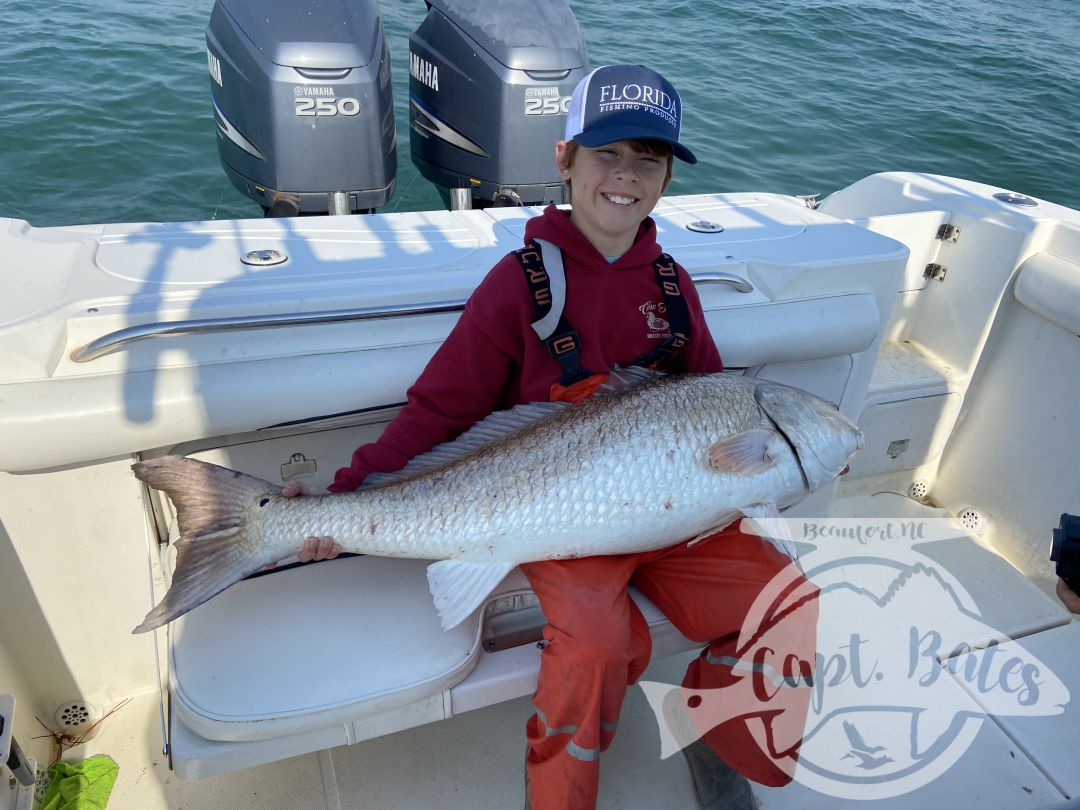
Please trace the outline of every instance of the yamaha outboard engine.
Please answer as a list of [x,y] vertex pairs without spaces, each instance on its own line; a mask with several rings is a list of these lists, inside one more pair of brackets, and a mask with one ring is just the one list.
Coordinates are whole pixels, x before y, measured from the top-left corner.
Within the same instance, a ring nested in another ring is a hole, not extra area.
[[216,0],[206,34],[212,95],[221,163],[235,187],[268,209],[283,200],[300,213],[367,211],[385,205],[392,194],[396,172],[396,144],[389,60],[377,0],[322,0],[318,4],[288,0]]
[[554,163],[554,143],[563,137],[567,110],[574,88],[587,71],[585,45],[575,17],[563,0],[427,0],[428,15],[409,39],[411,158],[423,176],[436,185],[453,207],[563,202],[563,188]]

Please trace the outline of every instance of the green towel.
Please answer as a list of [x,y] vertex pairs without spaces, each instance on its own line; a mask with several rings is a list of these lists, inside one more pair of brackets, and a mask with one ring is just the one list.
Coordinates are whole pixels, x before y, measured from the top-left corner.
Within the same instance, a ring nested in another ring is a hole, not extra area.
[[104,810],[118,774],[118,765],[108,756],[96,756],[77,763],[59,762],[49,767],[50,784],[38,810]]

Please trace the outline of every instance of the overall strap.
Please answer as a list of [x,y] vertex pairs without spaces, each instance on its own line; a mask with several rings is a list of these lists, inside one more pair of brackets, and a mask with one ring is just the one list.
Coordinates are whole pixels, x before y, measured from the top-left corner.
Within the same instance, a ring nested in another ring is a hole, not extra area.
[[679,286],[677,266],[671,256],[662,252],[653,264],[658,285],[661,291],[672,335],[658,346],[634,361],[633,365],[654,368],[668,361],[690,341],[690,319],[689,308]]
[[568,387],[591,376],[591,372],[581,365],[580,357],[581,343],[577,332],[565,317],[566,281],[561,252],[556,246],[545,240],[533,239],[527,246],[513,252],[521,265],[535,308],[536,316],[531,325],[538,336],[546,345],[550,354],[560,365],[563,372],[558,385]]

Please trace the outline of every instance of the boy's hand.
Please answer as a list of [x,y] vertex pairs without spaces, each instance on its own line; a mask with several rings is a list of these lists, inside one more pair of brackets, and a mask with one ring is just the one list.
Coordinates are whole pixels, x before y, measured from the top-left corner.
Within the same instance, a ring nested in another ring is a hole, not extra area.
[[1059,578],[1057,584],[1056,591],[1059,598],[1068,610],[1075,614],[1080,614],[1080,596],[1067,585],[1064,580]]
[[285,483],[282,489],[282,495],[286,497],[294,497],[298,495],[312,495],[317,493],[312,490],[301,482],[296,480],[292,480]]
[[305,539],[304,543],[297,555],[300,562],[305,562],[337,558],[342,549],[331,537],[310,537]]
[[[297,555],[299,562],[306,562],[329,559],[333,559],[339,555],[342,549],[331,537],[307,537]],[[304,495],[318,494],[300,482],[294,480],[286,483],[282,489],[282,495],[289,498]],[[277,566],[276,562],[265,566],[269,569]]]

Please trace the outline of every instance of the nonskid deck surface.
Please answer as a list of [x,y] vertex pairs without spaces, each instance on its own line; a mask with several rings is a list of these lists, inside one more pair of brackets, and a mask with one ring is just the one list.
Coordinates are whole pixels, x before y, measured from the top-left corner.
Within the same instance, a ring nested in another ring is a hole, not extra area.
[[[529,698],[520,698],[365,742],[196,781],[182,781],[169,771],[166,758],[161,755],[157,695],[144,695],[110,718],[96,739],[68,754],[69,759],[105,752],[120,762],[120,774],[109,805],[114,810],[233,807],[338,809],[361,808],[509,808],[523,805],[524,725],[532,710]],[[1069,710],[1063,717],[1003,718],[982,722],[965,752],[938,777],[902,795],[871,801],[840,798],[796,782],[782,789],[754,787],[765,808],[780,810],[847,807],[899,808],[960,805],[997,810],[1048,807],[1065,800],[1076,788],[1062,784],[1070,756],[1056,754],[1055,739],[1065,748],[1080,722]],[[600,808],[695,807],[686,765],[679,754],[662,761],[658,726],[641,688],[628,689],[615,742],[602,758]],[[892,493],[834,501],[833,516],[862,518],[935,516],[941,513]],[[677,684],[694,653],[685,653],[652,663],[641,680]],[[1068,636],[1064,643],[1073,644],[1077,623],[1043,631]],[[1038,653],[1053,668],[1049,642]]]
[[[456,808],[502,810],[523,805],[524,724],[533,709],[526,697],[354,746],[330,749],[334,772],[328,792],[338,796],[342,810]],[[120,774],[109,804],[110,810],[213,810],[224,807],[248,807],[275,810],[335,810],[327,801],[318,754],[311,754],[203,780],[184,782],[170,773],[160,750],[156,696],[143,696],[112,717],[97,738],[68,756],[108,753],[120,763]],[[850,807],[901,808],[962,805],[999,810],[1043,807],[1065,799],[1021,749],[991,724],[986,723],[966,755],[947,773],[921,791],[890,800],[846,802],[796,784],[780,789],[754,788],[767,810]],[[628,690],[615,743],[602,757],[599,808],[638,810],[660,807],[695,808],[687,769],[680,754],[661,761],[655,720],[640,689]],[[691,655],[685,654],[652,664],[644,678],[670,682],[678,681]]]
[[[505,809],[524,805],[524,724],[533,710],[528,698],[522,698],[363,743],[328,750],[335,771],[326,793],[317,753],[197,781],[182,781],[169,771],[161,749],[157,695],[144,695],[113,716],[96,738],[67,756],[75,759],[106,752],[120,763],[120,774],[109,803],[110,810],[215,810],[226,807],[246,807],[278,810],[336,810],[332,795],[337,794],[342,810],[448,808]],[[681,756],[661,761],[658,731],[641,689],[630,689],[620,719],[620,733],[603,760],[600,806],[615,808],[693,807],[689,778]],[[653,663],[644,677],[677,683],[692,654],[685,654]]]

